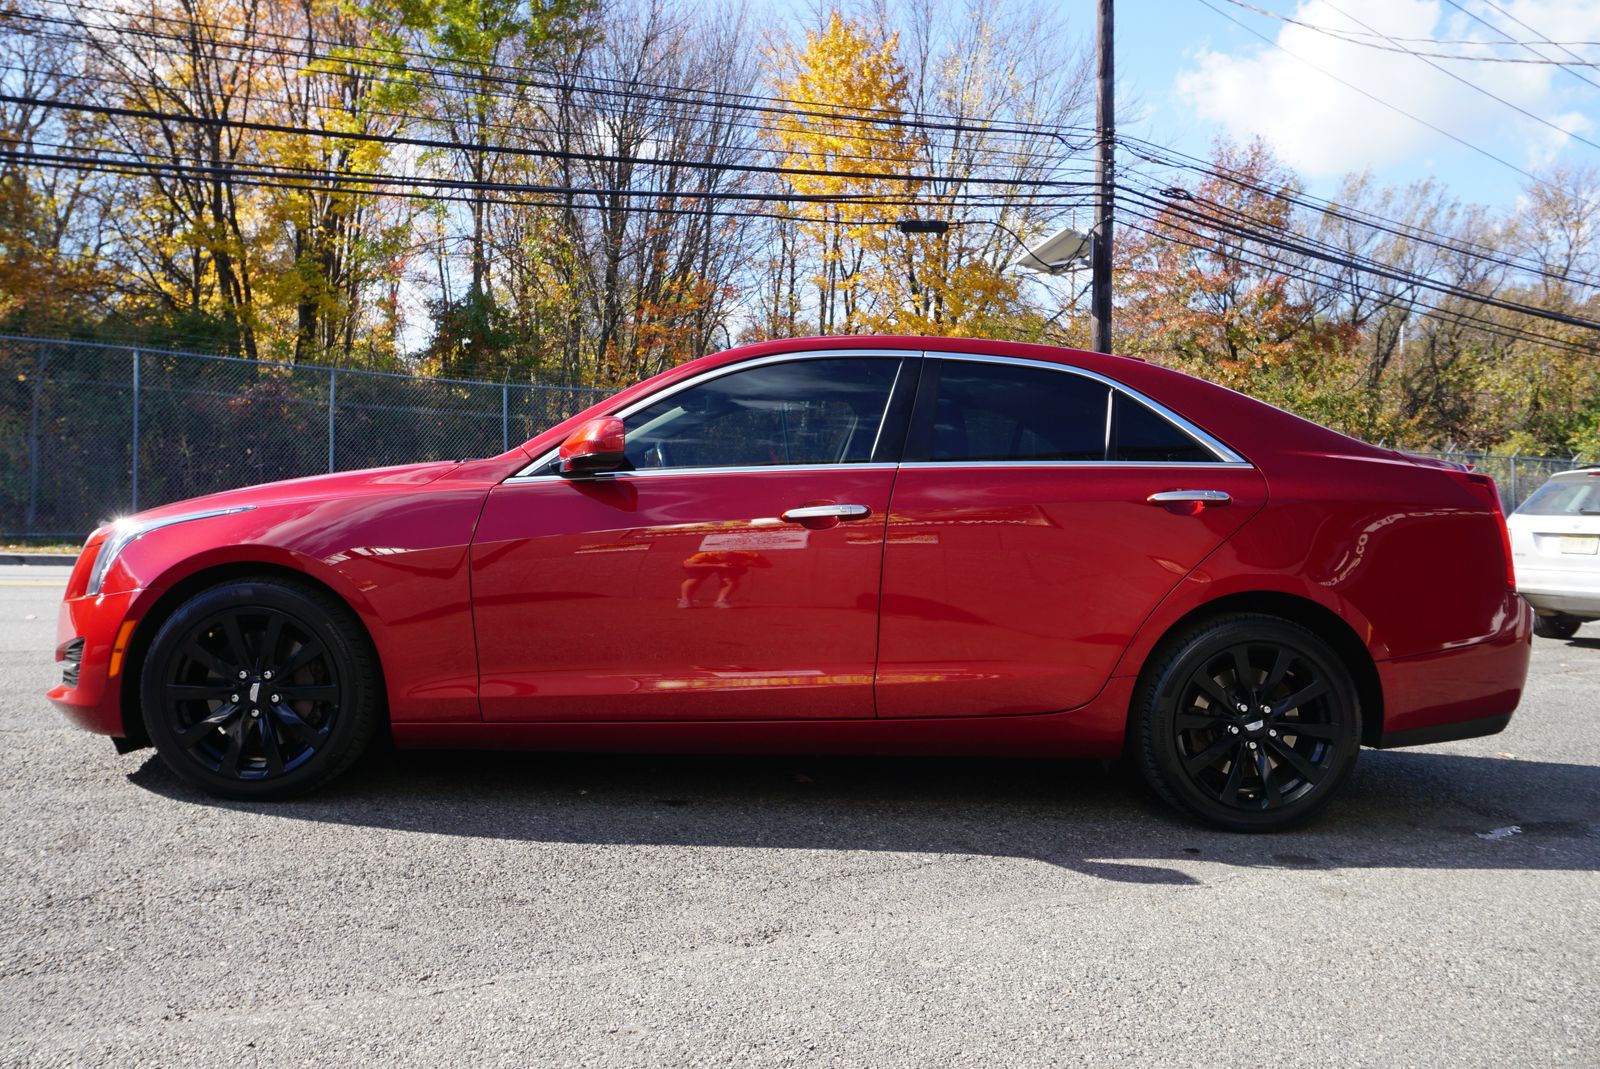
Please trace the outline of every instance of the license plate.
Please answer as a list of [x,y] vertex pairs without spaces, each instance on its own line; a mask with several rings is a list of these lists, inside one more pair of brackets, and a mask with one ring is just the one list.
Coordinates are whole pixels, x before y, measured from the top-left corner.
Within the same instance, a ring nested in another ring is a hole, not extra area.
[[1600,551],[1600,536],[1578,535],[1563,535],[1560,540],[1559,549],[1562,554],[1586,554],[1593,555]]

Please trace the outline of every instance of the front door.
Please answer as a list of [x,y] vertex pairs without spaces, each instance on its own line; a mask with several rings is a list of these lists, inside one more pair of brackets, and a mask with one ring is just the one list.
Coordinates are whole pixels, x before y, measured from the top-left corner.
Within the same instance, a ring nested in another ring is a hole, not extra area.
[[783,719],[871,717],[884,524],[895,472],[883,423],[903,362],[897,355],[785,356],[717,371],[623,413],[632,472],[602,478],[566,479],[545,468],[507,482],[490,493],[472,550],[472,576],[483,716],[500,721]]

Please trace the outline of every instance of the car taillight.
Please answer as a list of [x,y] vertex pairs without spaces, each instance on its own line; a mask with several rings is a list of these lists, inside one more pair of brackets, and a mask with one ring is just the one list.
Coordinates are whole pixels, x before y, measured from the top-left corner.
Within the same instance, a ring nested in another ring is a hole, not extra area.
[[1460,476],[1474,491],[1480,494],[1491,508],[1498,524],[1505,567],[1505,577],[1507,589],[1515,591],[1516,583],[1510,533],[1498,490],[1492,478],[1486,475],[1468,472]]

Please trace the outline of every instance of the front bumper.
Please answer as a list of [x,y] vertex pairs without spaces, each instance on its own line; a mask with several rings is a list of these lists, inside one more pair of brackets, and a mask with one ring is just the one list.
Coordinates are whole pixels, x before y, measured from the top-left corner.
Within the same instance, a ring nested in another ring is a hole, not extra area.
[[58,612],[55,660],[63,664],[63,681],[45,694],[72,722],[88,731],[116,737],[127,737],[122,699],[122,680],[126,650],[138,625],[128,615],[141,591],[73,597],[71,586]]

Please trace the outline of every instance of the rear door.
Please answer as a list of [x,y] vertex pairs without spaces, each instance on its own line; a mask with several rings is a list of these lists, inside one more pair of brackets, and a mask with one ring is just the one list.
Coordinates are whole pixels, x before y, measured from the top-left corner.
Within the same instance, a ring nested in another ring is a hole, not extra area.
[[1081,706],[1100,690],[1135,631],[1164,596],[1265,502],[1265,482],[1252,466],[1171,413],[1097,376],[1052,364],[990,357],[927,357],[904,461],[894,487],[885,549],[877,694],[880,717],[921,717],[1041,713]]

